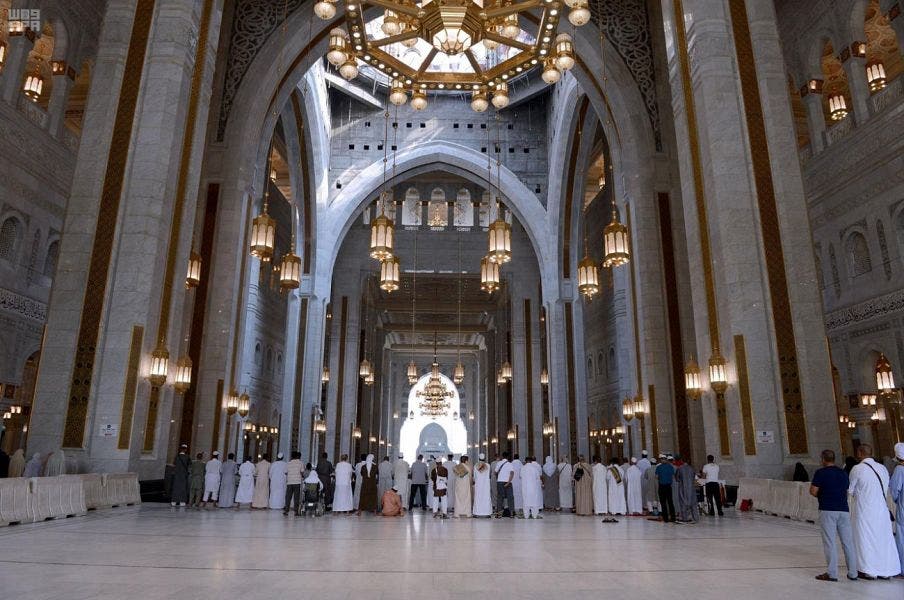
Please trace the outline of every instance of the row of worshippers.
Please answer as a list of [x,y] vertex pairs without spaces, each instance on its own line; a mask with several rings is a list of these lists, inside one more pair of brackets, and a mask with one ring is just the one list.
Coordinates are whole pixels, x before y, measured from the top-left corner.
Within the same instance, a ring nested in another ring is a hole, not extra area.
[[[891,474],[886,466],[874,460],[872,446],[862,443],[857,449],[858,462],[848,470],[835,465],[835,451],[825,449],[821,455],[821,468],[816,470],[810,483],[810,494],[817,498],[819,510],[819,523],[828,571],[816,576],[816,580],[838,582],[838,554],[836,536],[841,542],[849,580],[904,579],[904,482],[904,441],[894,445],[895,465]],[[895,504],[894,512],[889,508],[888,499]]]
[[0,478],[14,478],[23,477],[28,478],[44,476],[54,476],[66,474],[66,461],[64,452],[60,449],[44,454],[34,453],[28,461],[25,460],[24,450],[20,448],[10,456],[0,449]]

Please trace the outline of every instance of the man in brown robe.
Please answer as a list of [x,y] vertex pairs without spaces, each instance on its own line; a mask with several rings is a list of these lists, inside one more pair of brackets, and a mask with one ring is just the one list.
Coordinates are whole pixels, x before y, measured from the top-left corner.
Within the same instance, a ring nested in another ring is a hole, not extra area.
[[374,454],[369,454],[360,469],[358,474],[361,487],[361,491],[358,514],[365,511],[377,513],[378,509],[377,498],[378,476],[378,469],[374,462]]
[[396,486],[386,490],[383,495],[381,500],[382,506],[382,516],[387,517],[397,517],[405,515],[401,499]]
[[431,474],[431,479],[433,487],[433,515],[435,519],[438,516],[443,519],[447,518],[447,499],[449,471],[441,462],[437,462],[435,468]]
[[593,499],[593,479],[592,470],[589,464],[585,460],[584,456],[580,454],[578,462],[574,467],[573,476],[575,483],[575,511],[577,515],[593,515],[594,510]]

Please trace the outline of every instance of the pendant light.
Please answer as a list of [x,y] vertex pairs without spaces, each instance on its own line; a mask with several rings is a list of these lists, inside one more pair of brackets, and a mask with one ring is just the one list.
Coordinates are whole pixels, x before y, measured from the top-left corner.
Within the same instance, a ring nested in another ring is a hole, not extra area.
[[[504,208],[498,194],[496,198],[497,214],[496,220],[489,225],[488,256],[491,261],[500,264],[505,264],[511,261],[512,257],[511,236],[511,226],[505,221]],[[501,158],[497,156],[497,192],[501,193]],[[495,116],[497,137],[496,147],[501,149],[500,128],[498,111]]]
[[600,288],[599,275],[599,271],[596,263],[589,255],[586,238],[584,239],[585,252],[584,258],[578,263],[578,290],[589,302],[599,292]]
[[461,317],[462,295],[462,272],[461,233],[459,229],[457,237],[458,267],[458,273],[457,290],[458,294],[457,301],[457,334],[456,338],[457,346],[457,362],[453,370],[453,381],[457,386],[464,382],[465,374],[464,366],[461,361]]
[[880,393],[887,394],[894,391],[895,385],[893,371],[890,363],[883,353],[880,356],[876,364],[875,371],[876,374],[877,388]]
[[187,355],[183,355],[177,362],[174,378],[174,390],[180,394],[185,392],[191,387],[192,373],[192,361]]
[[151,355],[151,364],[148,379],[153,387],[160,387],[166,383],[168,373],[169,353],[164,344],[162,338]]
[[346,59],[339,68],[339,72],[342,77],[348,81],[355,79],[358,75],[358,69],[356,60],[353,54],[349,53],[346,58]]
[[381,262],[392,257],[393,253],[394,239],[394,222],[386,216],[384,211],[386,203],[390,200],[388,192],[384,191],[381,196],[381,214],[373,220],[371,224],[370,257]]
[[348,36],[344,29],[336,28],[330,31],[329,40],[329,48],[326,56],[329,63],[336,67],[340,66],[347,60],[348,54]]
[[289,251],[283,256],[279,271],[280,283],[280,290],[285,291],[299,288],[301,279],[301,258],[294,252],[296,245],[296,237],[295,232],[296,228],[295,217],[297,216],[296,211],[296,206],[293,201],[290,207],[290,217],[291,239]]
[[496,109],[502,109],[508,106],[510,102],[508,83],[502,82],[497,84],[493,92],[492,103]]
[[426,108],[428,103],[427,100],[426,90],[422,89],[412,89],[411,106],[414,110],[418,111],[422,111]]
[[393,105],[398,106],[404,105],[407,101],[407,94],[405,90],[404,84],[401,79],[396,78],[392,80],[389,98],[390,101]]
[[0,40],[0,72],[5,64],[7,49],[7,42]]
[[[412,309],[411,332],[411,340],[412,348],[414,347],[416,331],[416,305],[417,283],[418,253],[418,230],[416,226],[414,236],[414,267],[412,275]],[[411,359],[407,367],[407,377],[409,385],[415,385],[419,378],[418,369],[414,359],[414,350],[412,349]]]
[[726,362],[718,347],[713,348],[711,357],[709,361],[709,371],[710,385],[713,391],[719,394],[724,394],[727,389],[728,385],[725,369]]
[[322,370],[321,381],[322,384],[326,384],[329,383],[330,379],[330,370],[328,366],[324,366]]
[[848,114],[845,97],[841,93],[830,96],[828,100],[829,104],[830,118],[835,121],[843,120]]
[[549,386],[549,373],[547,367],[542,367],[540,374],[540,382],[542,386]]
[[252,222],[250,249],[251,255],[256,257],[265,262],[269,261],[273,255],[275,242],[275,229],[276,221],[268,215],[270,186],[276,180],[271,173],[271,178],[266,182],[263,200],[263,205],[261,214],[254,218]]
[[398,290],[400,282],[400,262],[398,258],[393,255],[388,258],[383,260],[381,263],[380,288],[389,293]]
[[36,103],[40,97],[43,90],[44,81],[40,71],[41,59],[37,58],[33,73],[29,74],[26,78],[23,88],[24,95]]
[[500,267],[498,263],[491,261],[489,256],[486,256],[481,259],[480,267],[481,277],[481,289],[490,294],[494,293],[500,286]]
[[250,398],[246,389],[238,398],[238,402],[237,411],[241,418],[246,418],[250,411]]
[[487,89],[482,88],[472,91],[472,96],[471,107],[475,112],[480,113],[486,111],[489,105]]
[[604,228],[604,250],[603,267],[615,267],[623,265],[629,262],[628,232],[627,227],[620,222],[618,218],[617,209],[613,198],[612,203],[612,221]]
[[555,63],[557,68],[562,71],[566,71],[572,69],[575,64],[574,44],[572,36],[567,33],[560,33],[555,40],[555,51],[556,49]]
[[546,83],[551,85],[557,83],[561,78],[561,72],[556,65],[555,59],[551,58],[546,58],[544,62],[543,70],[541,76],[542,80]]
[[696,362],[693,358],[690,358],[685,367],[685,383],[686,395],[692,399],[699,399],[702,394],[702,389],[700,377],[700,369]]
[[583,26],[589,22],[591,18],[591,14],[589,9],[587,0],[567,0],[566,3],[570,8],[568,19],[571,24],[577,27]]
[[313,11],[317,17],[323,20],[329,20],[335,17],[336,11],[335,0],[318,0],[314,5]]
[[196,288],[200,283],[202,259],[200,255],[195,251],[193,242],[190,252],[185,284],[186,289]]
[[883,63],[879,62],[872,62],[866,68],[867,78],[870,91],[878,91],[886,87],[887,79]]

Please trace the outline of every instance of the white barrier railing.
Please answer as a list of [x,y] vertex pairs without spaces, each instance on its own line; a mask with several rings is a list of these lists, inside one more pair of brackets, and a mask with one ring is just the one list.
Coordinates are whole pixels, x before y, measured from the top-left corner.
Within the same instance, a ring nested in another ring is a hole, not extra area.
[[752,499],[752,509],[768,514],[786,517],[797,520],[815,521],[818,517],[818,501],[809,494],[810,483],[805,482],[796,482],[768,479],[740,478],[738,496],[739,502],[745,499]]
[[0,479],[0,526],[16,522],[36,522],[51,518],[84,515],[90,509],[137,504],[141,503],[137,474],[133,473],[102,474],[67,475],[48,477]]

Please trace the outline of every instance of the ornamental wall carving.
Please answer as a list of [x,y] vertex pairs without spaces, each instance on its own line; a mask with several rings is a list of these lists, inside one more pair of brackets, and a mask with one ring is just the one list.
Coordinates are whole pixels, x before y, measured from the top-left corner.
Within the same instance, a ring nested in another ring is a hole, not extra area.
[[852,306],[834,311],[826,314],[826,330],[831,331],[846,327],[872,319],[886,317],[904,310],[904,290],[898,290],[888,294],[862,302]]
[[0,289],[0,309],[14,314],[20,317],[36,321],[42,323],[46,321],[46,313],[47,305],[31,299],[6,289]]

